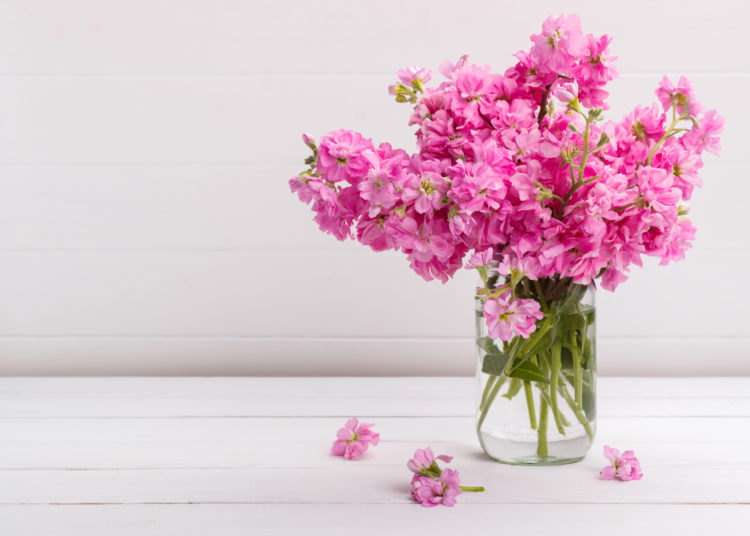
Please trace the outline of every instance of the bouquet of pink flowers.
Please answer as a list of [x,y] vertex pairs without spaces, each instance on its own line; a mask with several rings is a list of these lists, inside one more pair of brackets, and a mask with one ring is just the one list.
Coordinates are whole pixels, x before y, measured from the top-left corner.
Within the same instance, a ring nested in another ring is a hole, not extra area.
[[[462,265],[479,270],[483,283],[478,293],[489,336],[483,347],[487,355],[500,356],[484,368],[489,377],[480,412],[491,404],[498,381],[527,366],[519,381],[544,376],[549,383],[569,362],[575,395],[571,397],[581,412],[587,334],[585,326],[592,322],[580,304],[586,287],[598,278],[605,289],[613,290],[626,279],[631,264],[640,265],[643,254],[660,258],[662,264],[682,259],[695,234],[686,203],[698,185],[703,151],[718,154],[723,120],[714,110],[704,110],[684,76],[675,85],[665,77],[655,91],[659,104],[636,107],[622,119],[604,121],[608,82],[619,75],[608,51],[610,36],[583,35],[577,15],[548,17],[528,52],[516,53],[517,62],[502,74],[469,62],[466,56],[439,66],[443,81],[430,86],[431,70],[413,67],[398,72],[399,81],[388,88],[397,101],[414,105],[408,124],[416,126],[417,153],[410,154],[385,142],[378,145],[355,131],[337,130],[324,135],[318,143],[306,134],[303,139],[313,153],[306,161],[308,169],[290,180],[290,187],[304,203],[311,203],[319,228],[341,240],[353,238],[377,251],[395,249],[404,252],[412,269],[425,279],[447,281]],[[583,314],[573,335],[558,343],[557,335],[569,328],[552,318],[552,314]],[[559,389],[546,387],[548,406]]]

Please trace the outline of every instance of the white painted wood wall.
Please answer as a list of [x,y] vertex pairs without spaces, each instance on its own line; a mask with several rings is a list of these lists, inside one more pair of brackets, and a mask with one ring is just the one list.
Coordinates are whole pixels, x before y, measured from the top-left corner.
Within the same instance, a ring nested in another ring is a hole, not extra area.
[[614,2],[396,1],[67,0],[3,0],[0,11],[0,374],[471,374],[474,364],[471,342],[473,274],[463,273],[448,285],[422,283],[399,254],[376,254],[355,243],[342,244],[318,232],[308,210],[288,192],[287,179],[301,169],[306,150],[299,138],[303,130],[318,135],[336,128],[351,128],[406,149],[414,148],[406,107],[393,102],[386,89],[400,67],[417,64],[437,69],[440,62],[467,53],[502,72],[549,13],[578,12],[588,33],[610,33],[623,77],[611,85],[611,118],[654,100],[653,91],[662,75],[690,75],[702,100],[727,118],[721,159],[707,158],[703,189],[695,197],[693,217],[699,231],[695,247],[683,263],[637,271],[614,295],[600,291],[599,360],[601,373],[635,375],[750,374],[748,207],[750,203],[750,160],[746,130],[750,122],[750,58],[746,32],[750,4],[746,1],[687,2],[683,0]]

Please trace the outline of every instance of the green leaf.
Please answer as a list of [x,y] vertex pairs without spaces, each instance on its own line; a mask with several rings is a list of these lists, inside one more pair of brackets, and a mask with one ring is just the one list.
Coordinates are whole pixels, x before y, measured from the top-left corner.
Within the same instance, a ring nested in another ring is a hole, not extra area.
[[574,330],[582,330],[586,322],[586,316],[583,314],[565,314],[560,316],[559,324],[559,328],[562,333],[568,333]]
[[490,337],[482,337],[477,340],[477,345],[484,351],[488,354],[500,354],[504,353],[500,351]]
[[483,372],[490,375],[499,376],[504,372],[509,356],[501,353],[489,353],[484,356],[482,367]]
[[548,332],[540,339],[529,349],[519,358],[522,360],[528,356],[539,355],[544,353],[551,348],[555,341],[556,337],[555,328],[553,328]]
[[530,381],[546,383],[549,383],[549,379],[538,366],[529,361],[525,361],[516,366],[509,375],[510,377]]

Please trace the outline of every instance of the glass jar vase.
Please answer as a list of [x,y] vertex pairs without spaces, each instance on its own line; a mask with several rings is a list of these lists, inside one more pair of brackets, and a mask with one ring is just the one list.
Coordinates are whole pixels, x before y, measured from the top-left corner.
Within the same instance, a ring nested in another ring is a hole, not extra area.
[[533,299],[538,302],[543,316],[536,321],[536,328],[527,338],[517,335],[507,341],[490,338],[484,311],[484,303],[508,284],[509,280],[491,270],[483,279],[484,286],[479,288],[476,297],[476,342],[478,359],[477,374],[478,389],[476,423],[478,437],[483,450],[492,458],[503,463],[529,465],[555,465],[575,462],[582,459],[591,446],[596,428],[595,285],[576,285],[570,278],[548,278],[531,281],[526,278],[513,282],[513,299]]

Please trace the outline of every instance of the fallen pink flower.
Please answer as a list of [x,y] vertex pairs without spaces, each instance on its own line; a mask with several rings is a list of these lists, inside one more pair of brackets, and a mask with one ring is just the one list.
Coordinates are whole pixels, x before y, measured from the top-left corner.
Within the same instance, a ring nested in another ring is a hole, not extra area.
[[375,424],[365,423],[359,423],[358,418],[352,418],[347,421],[344,427],[337,431],[337,438],[332,445],[331,454],[337,456],[342,456],[348,459],[353,460],[360,458],[370,445],[376,446],[379,442],[379,434],[369,429]]
[[415,475],[412,481],[412,487],[410,491],[410,496],[424,507],[433,507],[440,504],[451,507],[456,504],[456,496],[462,493],[460,486],[460,481],[458,472],[450,469],[445,469],[439,477],[431,477]]
[[640,467],[639,461],[632,450],[628,450],[620,454],[619,450],[612,448],[608,446],[604,446],[604,455],[612,464],[603,468],[600,474],[601,479],[606,480],[612,480],[618,477],[621,481],[640,480],[643,476]]
[[435,456],[431,448],[427,447],[416,451],[412,459],[407,462],[407,467],[414,473],[411,483],[410,496],[424,507],[432,507],[442,504],[446,506],[454,506],[456,502],[456,496],[464,491],[475,492],[485,491],[483,487],[471,487],[461,486],[458,472],[450,469],[442,470],[437,463],[437,459],[449,464],[454,457],[443,455]]
[[440,470],[435,460],[440,460],[449,463],[454,459],[450,456],[444,455],[435,456],[431,448],[427,447],[426,449],[419,449],[415,452],[414,457],[407,462],[407,466],[413,473],[420,474],[427,472],[435,472],[440,476]]

